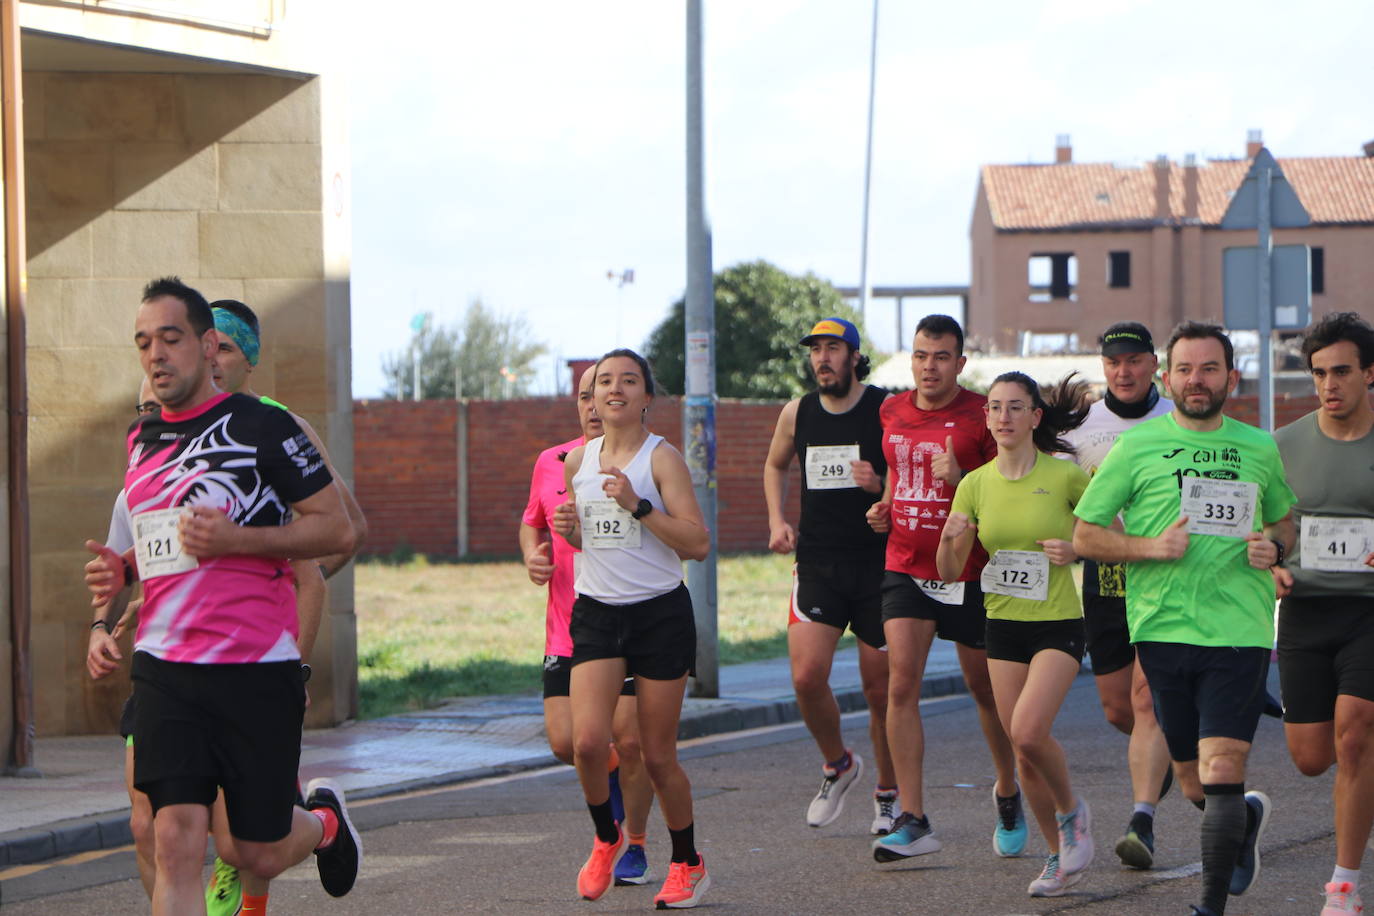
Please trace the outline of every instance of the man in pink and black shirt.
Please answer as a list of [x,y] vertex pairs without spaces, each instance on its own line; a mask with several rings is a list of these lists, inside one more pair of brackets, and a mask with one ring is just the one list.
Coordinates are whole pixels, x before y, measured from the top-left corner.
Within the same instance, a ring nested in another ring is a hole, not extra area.
[[164,410],[139,418],[129,430],[126,488],[136,546],[122,555],[92,540],[86,546],[98,556],[87,565],[87,581],[99,608],[121,584],[141,578],[145,588],[133,660],[135,785],[150,797],[158,854],[153,913],[197,912],[205,904],[200,880],[211,804],[222,786],[237,850],[246,870],[270,879],[315,851],[323,885],[335,897],[349,891],[362,854],[338,787],[328,780],[311,781],[305,809],[293,807],[305,701],[289,558],[317,557],[351,550],[354,534],[336,486],[316,449],[288,414],[247,397],[222,393],[213,386],[210,367],[218,340],[208,303],[198,292],[171,277],[149,283],[137,315],[134,338],[143,368]]

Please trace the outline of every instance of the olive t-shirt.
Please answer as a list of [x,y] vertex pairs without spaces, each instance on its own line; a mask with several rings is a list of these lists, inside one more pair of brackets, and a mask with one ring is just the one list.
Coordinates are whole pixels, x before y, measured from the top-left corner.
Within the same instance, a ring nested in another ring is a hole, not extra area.
[[[1107,528],[1120,513],[1128,536],[1155,537],[1180,518],[1182,489],[1185,481],[1202,480],[1250,482],[1256,484],[1256,508],[1247,528],[1255,530],[1285,518],[1296,499],[1286,482],[1277,446],[1267,432],[1225,416],[1218,430],[1196,431],[1179,426],[1172,414],[1143,422],[1122,434],[1095,474],[1074,513],[1084,521]],[[1127,564],[1127,617],[1132,641],[1173,642],[1201,646],[1272,647],[1275,593],[1271,572],[1249,566],[1245,541],[1240,537],[1192,533],[1184,556],[1175,561],[1140,561]]]
[[[1039,540],[1072,538],[1074,507],[1088,483],[1088,475],[1073,462],[1038,453],[1036,463],[1028,475],[1012,481],[1002,476],[993,459],[962,478],[951,505],[951,512],[964,512],[977,527],[977,539],[991,557],[1001,550],[1044,552]],[[1049,575],[1047,597],[1043,600],[984,592],[984,602],[988,618],[1027,621],[1042,621],[1080,618],[1083,610],[1070,567],[1048,564]]]

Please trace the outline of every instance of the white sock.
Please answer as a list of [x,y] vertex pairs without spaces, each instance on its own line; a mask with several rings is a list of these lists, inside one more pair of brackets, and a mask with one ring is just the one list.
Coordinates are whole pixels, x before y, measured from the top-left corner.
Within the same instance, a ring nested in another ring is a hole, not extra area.
[[1337,864],[1333,871],[1331,882],[1336,884],[1345,883],[1349,883],[1356,892],[1359,888],[1360,869],[1352,870],[1343,868]]
[[1134,813],[1143,813],[1153,818],[1156,810],[1156,806],[1152,804],[1143,802],[1136,802],[1133,809]]

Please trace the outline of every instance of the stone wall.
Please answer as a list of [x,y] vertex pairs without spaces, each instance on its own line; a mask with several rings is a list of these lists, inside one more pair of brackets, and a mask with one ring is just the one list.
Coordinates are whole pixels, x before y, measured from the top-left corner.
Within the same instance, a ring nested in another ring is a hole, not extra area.
[[[247,74],[74,73],[26,72],[24,81],[28,214],[28,344],[30,399],[31,511],[34,583],[32,656],[37,682],[37,721],[40,734],[111,731],[127,689],[127,672],[93,684],[83,670],[91,614],[81,579],[84,537],[104,538],[112,500],[122,483],[124,439],[141,376],[131,332],[142,285],[154,277],[176,273],[211,299],[236,297],[252,306],[262,318],[265,353],[251,383],[303,415],[335,449],[347,477],[352,455],[331,426],[333,389],[350,384],[346,369],[340,377],[334,351],[348,348],[348,308],[328,305],[326,263],[321,140],[321,80]],[[329,688],[335,628],[346,646],[352,646],[351,574],[337,579],[321,637],[311,722],[333,721],[354,711]]]

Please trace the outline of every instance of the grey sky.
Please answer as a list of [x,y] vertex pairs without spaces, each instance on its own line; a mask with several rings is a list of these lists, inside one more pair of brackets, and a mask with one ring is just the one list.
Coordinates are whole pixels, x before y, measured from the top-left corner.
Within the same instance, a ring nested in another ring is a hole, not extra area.
[[[423,310],[454,323],[475,296],[500,313],[523,314],[552,353],[542,361],[536,390],[552,389],[554,358],[596,355],[616,345],[639,346],[684,287],[684,3],[662,0],[570,4],[541,0],[446,4],[448,19],[418,33],[407,15],[362,18],[352,89],[354,394],[374,397],[382,388],[381,355],[407,345],[410,315]],[[869,281],[878,284],[967,283],[968,227],[980,164],[1052,161],[1055,134],[1070,133],[1076,161],[1148,162],[1157,155],[1239,158],[1248,128],[1259,127],[1276,156],[1355,155],[1374,134],[1367,89],[1374,74],[1374,6],[1360,0],[1316,0],[1306,3],[1145,0],[1031,0],[952,4],[884,0],[881,10]],[[870,12],[869,0],[705,0],[708,210],[714,234],[714,266],[761,258],[844,285],[857,284]],[[895,348],[892,308],[876,304],[868,314],[873,345]],[[605,275],[633,268],[636,282],[621,289]],[[438,6],[423,3],[422,22]]]

